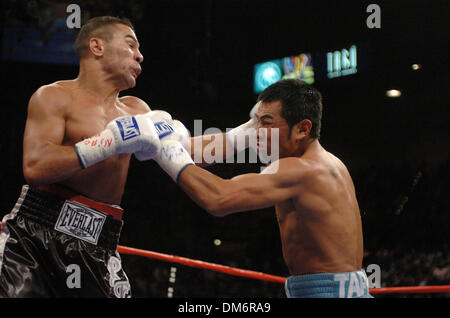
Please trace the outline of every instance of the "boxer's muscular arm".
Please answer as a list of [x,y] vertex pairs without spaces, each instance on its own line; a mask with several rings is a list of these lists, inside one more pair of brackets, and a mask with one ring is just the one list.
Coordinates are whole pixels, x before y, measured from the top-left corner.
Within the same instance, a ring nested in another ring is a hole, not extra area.
[[[204,167],[215,163],[214,159],[217,158],[223,159],[224,162],[227,156],[233,155],[235,151],[233,147],[228,143],[225,133],[215,134],[205,135],[193,137],[190,140],[191,149],[190,150],[190,154],[195,163],[200,167]],[[205,158],[204,155],[211,156],[211,158]]]
[[219,177],[197,166],[192,165],[185,168],[179,176],[178,183],[183,190],[199,205],[210,213],[216,216],[224,216],[232,213],[252,210],[264,208],[272,206],[279,202],[293,197],[298,195],[298,185],[302,179],[302,172],[297,169],[293,169],[288,160],[296,160],[289,158],[279,160],[279,166],[272,165],[268,167],[264,173],[256,174],[246,174],[238,176],[228,180]]
[[[256,115],[260,102],[257,102],[250,111],[250,119],[246,122],[224,133],[199,136],[191,138],[190,143],[191,145],[190,154],[195,163],[199,166],[207,166],[215,163],[216,158],[223,162],[225,161],[227,157],[233,156],[235,153],[243,150],[249,147],[250,142],[250,135],[256,136],[257,120]],[[205,158],[206,154],[209,158]]]
[[43,86],[34,93],[29,102],[28,109],[28,114],[25,128],[23,144],[23,170],[26,181],[30,184],[35,185],[51,183],[57,182],[66,179],[82,169],[73,146],[62,146],[65,130],[65,118],[68,105],[70,105],[70,96],[61,88],[53,86]]

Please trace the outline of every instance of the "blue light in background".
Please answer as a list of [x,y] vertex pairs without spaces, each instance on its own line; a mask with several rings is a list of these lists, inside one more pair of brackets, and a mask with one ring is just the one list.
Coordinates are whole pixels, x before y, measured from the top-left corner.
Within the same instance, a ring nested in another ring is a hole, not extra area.
[[262,63],[255,65],[254,70],[254,92],[259,93],[272,84],[282,79],[282,73],[281,62],[282,61],[278,60],[271,61]]
[[28,28],[22,29],[15,27],[9,27],[4,29],[2,41],[2,49],[0,53],[3,60],[7,60],[25,62],[50,63],[78,65],[79,61],[76,51],[74,41],[74,35],[71,30],[66,28],[61,30],[57,28],[48,34],[44,34],[41,30],[34,28]]

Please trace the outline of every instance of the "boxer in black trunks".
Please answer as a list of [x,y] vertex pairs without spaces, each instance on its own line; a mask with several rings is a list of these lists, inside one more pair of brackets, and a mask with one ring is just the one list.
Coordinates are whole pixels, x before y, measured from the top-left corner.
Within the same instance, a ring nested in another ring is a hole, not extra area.
[[[4,217],[0,237],[0,297],[130,297],[131,291],[127,277],[121,266],[120,257],[116,250],[122,224],[120,203],[124,190],[131,153],[145,151],[150,156],[158,154],[160,143],[153,121],[146,116],[151,109],[143,100],[132,96],[118,97],[121,91],[135,86],[143,58],[133,26],[129,21],[112,17],[98,17],[90,20],[82,27],[76,41],[77,52],[80,58],[79,76],[75,79],[59,81],[39,88],[30,98],[23,143],[23,173],[28,185],[23,185],[22,194],[11,212]],[[74,276],[78,267],[79,285]]]

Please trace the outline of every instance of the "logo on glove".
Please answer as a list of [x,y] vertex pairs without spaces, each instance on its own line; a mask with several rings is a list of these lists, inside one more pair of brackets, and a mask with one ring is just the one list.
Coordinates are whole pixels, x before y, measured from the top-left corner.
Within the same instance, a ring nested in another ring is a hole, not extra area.
[[140,131],[137,123],[135,118],[133,117],[126,117],[116,120],[116,122],[118,127],[123,141],[136,137],[140,135]]
[[168,135],[173,133],[174,131],[173,127],[168,124],[169,123],[163,122],[158,122],[154,124],[154,125],[157,131],[158,135],[160,139]]

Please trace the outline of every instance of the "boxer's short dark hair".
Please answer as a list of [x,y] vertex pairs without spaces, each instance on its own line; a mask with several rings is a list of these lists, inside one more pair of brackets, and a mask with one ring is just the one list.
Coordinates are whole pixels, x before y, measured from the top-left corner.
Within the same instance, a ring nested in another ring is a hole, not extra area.
[[290,130],[296,124],[304,119],[309,119],[312,123],[310,137],[315,138],[320,138],[322,111],[322,95],[316,88],[298,79],[283,79],[267,87],[258,97],[257,101],[268,102],[281,101],[282,106],[281,111],[281,115],[286,121]]
[[110,16],[101,16],[89,19],[81,28],[79,32],[75,41],[76,51],[80,59],[84,57],[89,47],[89,39],[95,36],[99,37],[107,41],[112,40],[113,28],[111,28],[118,24],[122,24],[127,26],[134,30],[134,27],[130,20],[126,18],[121,18]]

